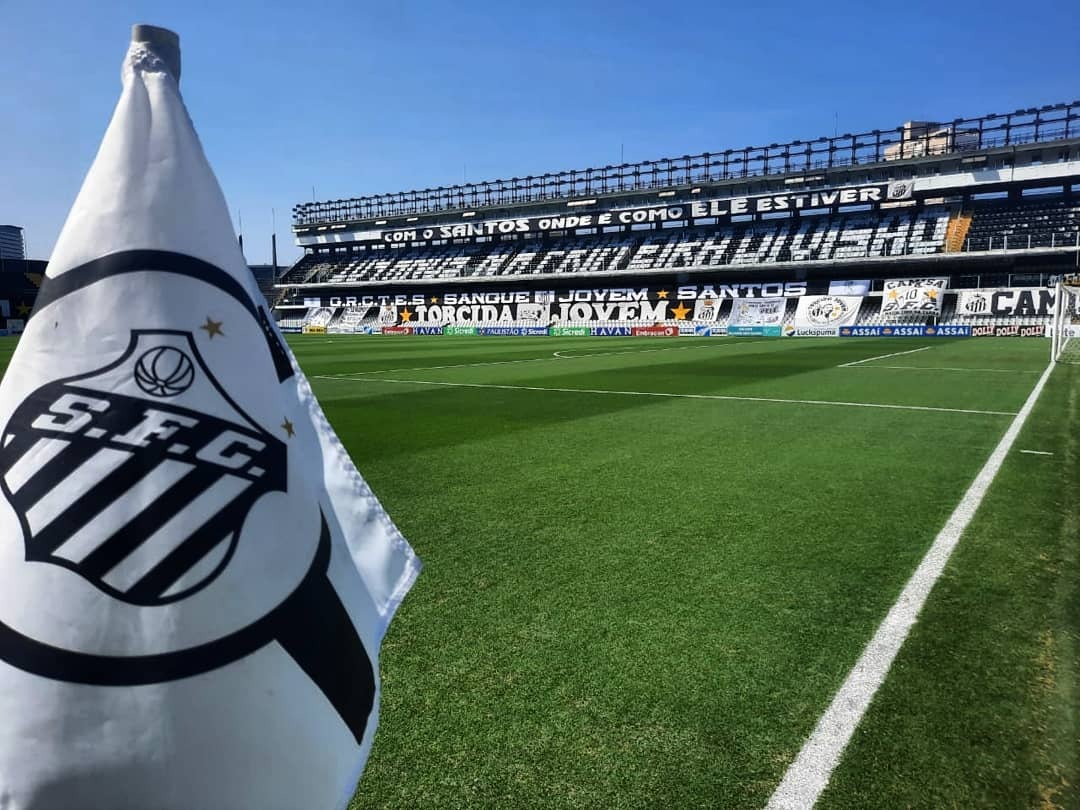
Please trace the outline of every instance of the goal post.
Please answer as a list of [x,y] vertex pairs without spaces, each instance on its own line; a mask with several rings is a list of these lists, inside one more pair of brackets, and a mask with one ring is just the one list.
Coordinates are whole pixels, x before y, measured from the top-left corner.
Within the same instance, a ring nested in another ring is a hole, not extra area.
[[1072,274],[1062,278],[1057,284],[1055,312],[1052,320],[1051,339],[1052,361],[1080,365],[1080,324],[1074,323],[1080,313],[1080,274]]

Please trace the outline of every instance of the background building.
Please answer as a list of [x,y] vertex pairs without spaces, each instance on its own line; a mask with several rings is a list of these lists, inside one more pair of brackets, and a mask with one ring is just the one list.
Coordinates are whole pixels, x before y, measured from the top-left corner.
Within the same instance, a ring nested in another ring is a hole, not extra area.
[[16,259],[20,260],[25,259],[25,245],[23,235],[23,230],[21,227],[12,225],[0,225],[0,259]]

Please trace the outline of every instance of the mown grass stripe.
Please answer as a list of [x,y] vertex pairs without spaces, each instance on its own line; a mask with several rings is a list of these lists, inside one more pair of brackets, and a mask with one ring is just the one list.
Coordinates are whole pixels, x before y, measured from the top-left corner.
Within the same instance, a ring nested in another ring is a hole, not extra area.
[[500,384],[469,383],[365,377],[360,379],[351,377],[314,375],[318,379],[339,381],[372,382],[465,388],[511,390],[602,395],[653,397],[724,401],[753,402],[870,408],[926,412],[933,412],[996,416],[1016,416],[1015,412],[878,403],[726,395],[593,389],[588,389]]

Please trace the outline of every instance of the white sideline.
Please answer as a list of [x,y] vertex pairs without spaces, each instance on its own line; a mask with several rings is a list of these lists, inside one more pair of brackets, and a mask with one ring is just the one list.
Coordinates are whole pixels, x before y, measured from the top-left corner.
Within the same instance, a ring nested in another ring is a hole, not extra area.
[[998,416],[1015,416],[1016,412],[1011,412],[880,403],[794,399],[763,397],[704,394],[568,388],[497,384],[469,383],[365,377],[357,378],[323,375],[313,375],[318,379],[324,379],[342,382],[372,382],[465,388],[512,390],[586,394],[604,394],[608,395],[751,402],[853,407],[926,412],[935,412]]
[[931,346],[926,346],[916,349],[886,354],[842,364],[836,367],[843,368],[850,367],[877,360],[920,352],[932,348]]
[[1020,410],[940,532],[819,721],[767,804],[766,810],[807,810],[813,807],[825,788],[845,748],[882,683],[933,587],[942,572],[964,531],[972,519],[1042,391],[1053,368],[1052,362],[1044,371]]

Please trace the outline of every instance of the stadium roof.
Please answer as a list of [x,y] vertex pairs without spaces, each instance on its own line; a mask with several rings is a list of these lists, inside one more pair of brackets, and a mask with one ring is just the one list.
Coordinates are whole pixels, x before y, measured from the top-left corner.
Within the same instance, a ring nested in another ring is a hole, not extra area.
[[910,122],[893,129],[788,142],[607,166],[328,201],[300,203],[293,207],[294,227],[320,223],[359,221],[381,217],[483,207],[651,189],[676,187],[776,174],[812,173],[838,167],[868,164],[1080,137],[1080,100],[944,122]]

